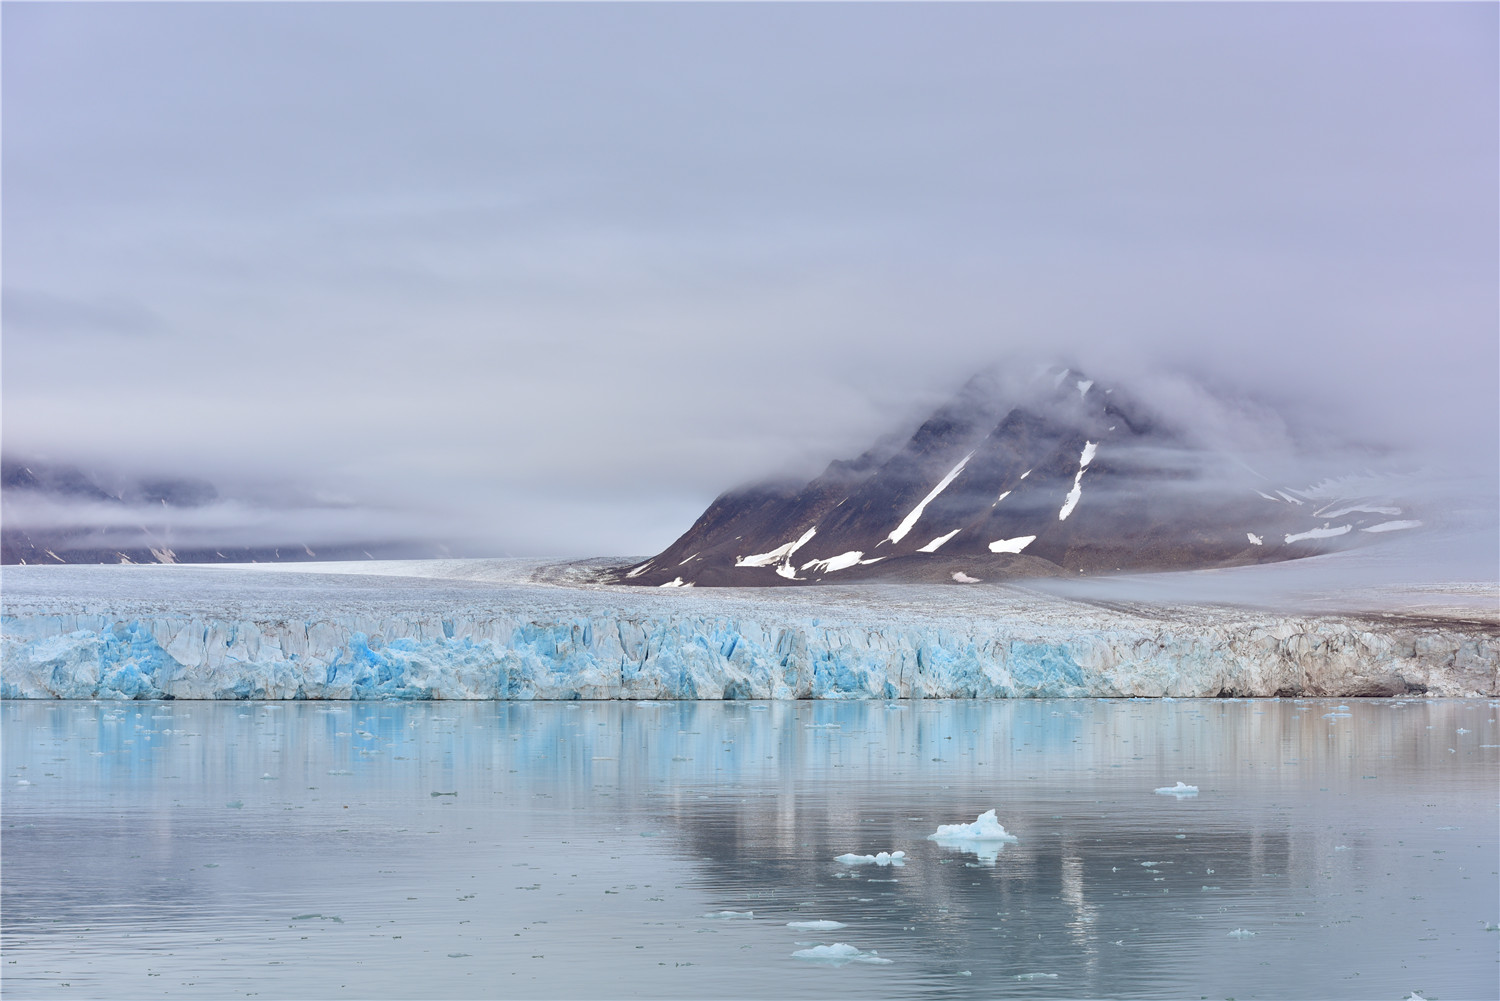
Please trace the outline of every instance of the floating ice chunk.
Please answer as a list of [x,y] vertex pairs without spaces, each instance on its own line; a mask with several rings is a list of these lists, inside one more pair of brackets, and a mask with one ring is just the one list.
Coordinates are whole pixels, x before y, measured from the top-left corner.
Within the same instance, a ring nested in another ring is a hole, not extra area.
[[1042,973],[1038,972],[1036,973],[1018,974],[1013,978],[1018,981],[1028,981],[1042,979],[1056,979],[1059,975],[1055,973]]
[[1328,538],[1340,536],[1351,531],[1352,526],[1348,524],[1334,528],[1319,528],[1300,533],[1285,534],[1285,542],[1290,543],[1303,540]]
[[990,543],[988,547],[992,553],[1019,553],[1037,538],[1034,534],[1010,539],[1001,539]]
[[939,482],[912,510],[890,534],[887,538],[891,543],[897,543],[914,527],[928,504],[940,494],[962,471],[974,453],[972,451],[953,467]]
[[661,701],[649,700],[636,701],[635,706],[643,708],[652,708],[668,706],[670,703]]
[[986,841],[999,842],[1018,842],[1019,838],[1010,833],[998,822],[995,810],[991,809],[979,815],[975,822],[946,825],[940,825],[934,834],[928,836],[928,840],[962,842]]
[[788,922],[786,927],[798,930],[809,931],[829,931],[842,929],[847,927],[846,923],[830,920],[805,920]]
[[829,558],[825,560],[813,560],[800,566],[803,571],[816,567],[820,568],[820,572],[832,572],[859,564],[863,555],[863,551],[850,551]]
[[767,553],[736,558],[735,566],[756,567],[770,566],[789,560],[790,556],[809,541],[816,534],[816,526],[812,526],[796,541],[786,543]]
[[1251,544],[1259,546],[1263,545],[1263,537],[1247,532],[1248,539]]
[[1382,533],[1409,529],[1419,527],[1424,523],[1419,520],[1397,520],[1384,522],[1360,529],[1362,532],[1373,533]]
[[1257,934],[1252,931],[1244,929],[1235,929],[1228,933],[1226,937],[1241,938],[1239,939],[1253,937]]
[[952,579],[957,582],[962,583],[977,583],[983,580],[979,578],[972,577],[961,571],[952,574]]
[[873,864],[881,866],[905,866],[905,851],[885,852],[883,851],[873,855],[858,855],[849,853],[836,857],[835,861],[838,861],[846,865],[866,865]]
[[832,945],[821,945],[796,951],[792,954],[794,958],[828,963],[840,966],[853,962],[873,964],[891,964],[892,960],[879,957],[875,950],[865,952],[845,943],[836,943]]
[[711,912],[701,916],[706,919],[741,920],[753,919],[754,911],[746,911],[722,910],[717,912]]
[[32,783],[28,780],[23,778],[17,780],[16,785],[19,786],[30,786]]
[[919,548],[918,552],[930,553],[934,552],[958,533],[962,528],[956,528],[950,532],[941,536],[936,537],[924,546]]
[[1199,789],[1197,786],[1187,785],[1178,780],[1173,787],[1163,787],[1155,789],[1155,793],[1163,795],[1171,795],[1179,798],[1198,795]]

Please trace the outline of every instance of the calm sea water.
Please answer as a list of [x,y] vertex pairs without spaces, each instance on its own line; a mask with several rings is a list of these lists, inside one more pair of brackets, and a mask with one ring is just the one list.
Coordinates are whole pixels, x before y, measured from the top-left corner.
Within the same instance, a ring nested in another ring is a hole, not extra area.
[[[858,703],[4,703],[3,712],[3,989],[6,997],[982,997],[1485,998],[1500,996],[1497,705],[1494,701],[1063,701]],[[926,841],[937,825],[971,820],[991,807],[1020,841],[986,852]],[[837,942],[890,962],[812,962],[793,953]],[[905,866],[845,866],[836,855],[904,849]],[[1201,790],[1187,799],[1153,793],[1180,780]],[[787,928],[808,919],[844,922],[833,932]]]

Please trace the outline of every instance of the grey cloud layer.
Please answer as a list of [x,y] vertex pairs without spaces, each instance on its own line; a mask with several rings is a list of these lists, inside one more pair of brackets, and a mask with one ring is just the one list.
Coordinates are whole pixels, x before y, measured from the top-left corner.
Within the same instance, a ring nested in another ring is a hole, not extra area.
[[1160,383],[1164,365],[1257,397],[1299,423],[1493,479],[1497,451],[1496,8],[1484,5],[460,5],[8,5],[4,11],[4,447],[6,451],[245,482],[299,481],[411,514],[438,535],[517,553],[647,552],[662,547],[724,486],[770,473],[808,474],[918,416],[980,366],[1016,353],[1065,355],[1094,372],[1152,377],[1168,407],[1193,409],[1193,393]]

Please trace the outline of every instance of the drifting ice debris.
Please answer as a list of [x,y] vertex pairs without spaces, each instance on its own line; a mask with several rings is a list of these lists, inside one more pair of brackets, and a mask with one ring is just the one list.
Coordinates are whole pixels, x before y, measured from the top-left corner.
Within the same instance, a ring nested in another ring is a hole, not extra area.
[[726,920],[745,919],[753,919],[753,911],[743,911],[724,910],[701,915],[706,919],[722,919]]
[[1013,978],[1018,981],[1027,981],[1041,979],[1056,979],[1059,975],[1055,973],[1030,973],[1017,975]]
[[1155,789],[1155,793],[1163,795],[1171,795],[1180,798],[1198,795],[1199,791],[1198,787],[1187,785],[1178,780],[1175,785],[1171,787],[1163,787]]
[[846,923],[829,920],[805,920],[788,922],[786,927],[798,930],[811,931],[825,931],[838,930],[847,927]]
[[836,857],[835,861],[838,861],[846,865],[862,865],[875,864],[881,866],[893,865],[898,866],[904,866],[905,851],[885,852],[883,851],[873,855],[858,855],[849,853]]
[[979,815],[975,822],[946,825],[940,825],[934,834],[928,836],[928,840],[961,842],[978,841],[1018,842],[1018,838],[1006,831],[996,818],[996,811],[992,809]]
[[1243,938],[1254,937],[1257,933],[1244,929],[1235,929],[1228,933],[1226,937]]
[[865,952],[845,943],[836,943],[832,945],[821,945],[796,951],[792,954],[794,958],[828,963],[841,966],[851,962],[859,962],[873,964],[891,964],[892,960],[881,958],[875,950]]

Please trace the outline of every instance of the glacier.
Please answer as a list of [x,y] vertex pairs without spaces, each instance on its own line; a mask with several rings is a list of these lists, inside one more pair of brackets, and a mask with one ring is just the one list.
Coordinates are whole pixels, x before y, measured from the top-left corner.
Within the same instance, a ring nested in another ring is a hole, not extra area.
[[[235,566],[7,566],[0,579],[0,697],[80,699],[452,699],[519,700],[847,699],[1336,695],[1495,696],[1500,658],[1500,630],[1492,616],[1395,614],[1375,610],[1302,612],[1182,601],[1122,602],[1071,597],[1015,585],[870,584],[772,589],[637,589],[594,584],[579,567],[524,560],[439,560],[431,561]],[[1494,597],[1481,587],[1480,606]]]

